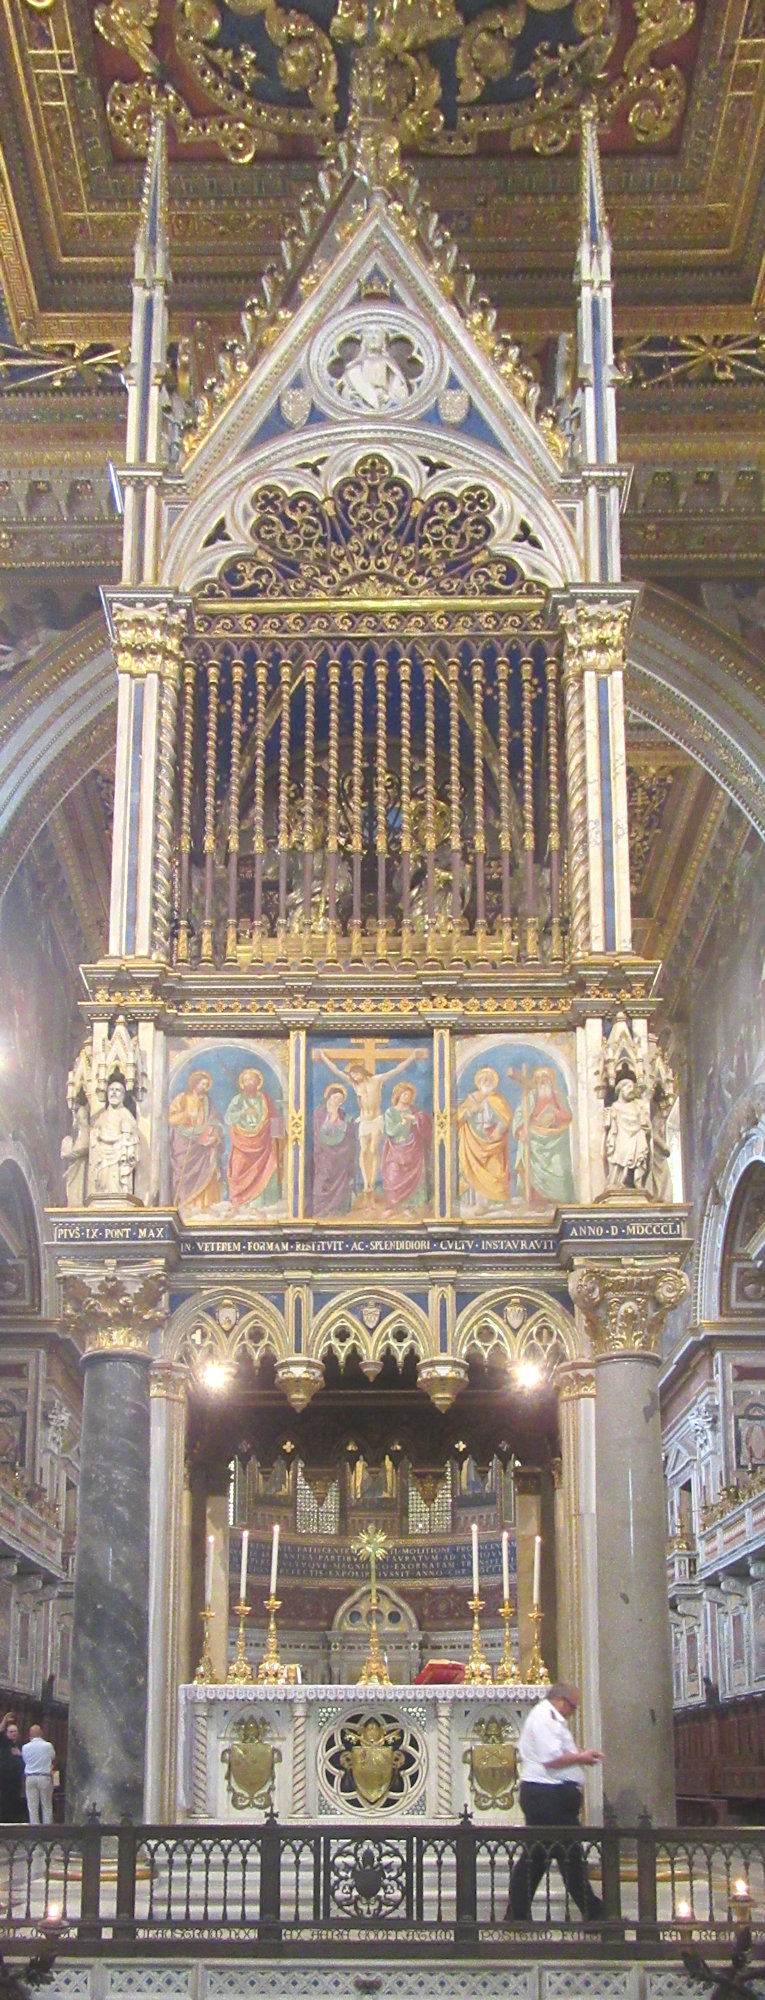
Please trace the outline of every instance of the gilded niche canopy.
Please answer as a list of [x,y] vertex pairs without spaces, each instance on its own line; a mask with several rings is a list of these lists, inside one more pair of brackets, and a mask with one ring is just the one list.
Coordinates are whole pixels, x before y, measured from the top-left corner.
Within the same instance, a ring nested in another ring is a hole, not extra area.
[[107,112],[113,137],[129,151],[145,150],[152,91],[161,77],[176,144],[194,151],[212,149],[241,164],[273,149],[280,138],[312,152],[325,150],[347,127],[353,103],[374,101],[406,145],[426,150],[467,152],[498,147],[548,154],[564,151],[575,137],[582,98],[595,94],[603,130],[621,150],[674,142],[679,134],[701,9],[696,0],[505,0],[376,0],[371,43],[369,0],[307,0],[292,9],[275,0],[98,0],[94,18],[99,35],[121,59],[108,87]]
[[[511,556],[494,550],[496,499],[488,487],[472,482],[456,492],[440,490],[420,497],[382,455],[369,452],[327,497],[307,488],[288,492],[276,483],[261,486],[253,497],[252,554],[237,554],[202,591],[202,596],[301,598],[344,595],[432,597],[514,595],[524,583],[523,569]],[[519,523],[513,539],[536,541],[527,523]]]

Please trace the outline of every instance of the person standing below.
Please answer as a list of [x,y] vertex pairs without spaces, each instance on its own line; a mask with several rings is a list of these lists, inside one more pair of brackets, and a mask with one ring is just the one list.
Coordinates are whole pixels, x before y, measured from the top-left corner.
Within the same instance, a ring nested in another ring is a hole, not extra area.
[[25,1779],[28,1818],[31,1824],[51,1824],[53,1819],[53,1804],[55,1752],[52,1744],[44,1738],[40,1725],[34,1724],[30,1726],[29,1739],[22,1749]]
[[[577,1748],[569,1724],[579,1705],[579,1692],[573,1685],[558,1683],[551,1688],[548,1696],[533,1707],[522,1728],[518,1749],[521,1770],[520,1803],[527,1826],[573,1828],[579,1825],[584,1768],[602,1761],[602,1752]],[[603,1904],[591,1889],[584,1852],[580,1841],[573,1836],[564,1841],[549,1843],[538,1842],[524,1849],[512,1869],[506,1922],[529,1922],[533,1898],[552,1861],[558,1864],[569,1897],[575,1902],[586,1922],[602,1920]]]
[[0,1722],[0,1823],[21,1823],[26,1819],[24,1796],[24,1768],[21,1749],[19,1728],[14,1712],[8,1712]]

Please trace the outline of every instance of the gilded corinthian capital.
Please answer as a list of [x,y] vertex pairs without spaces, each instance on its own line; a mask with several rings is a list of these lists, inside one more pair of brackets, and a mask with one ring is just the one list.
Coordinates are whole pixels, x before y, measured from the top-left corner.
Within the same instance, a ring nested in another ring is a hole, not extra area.
[[163,1270],[147,1266],[121,1270],[111,1260],[96,1270],[61,1270],[63,1317],[80,1341],[85,1352],[149,1353],[152,1336],[166,1319],[166,1276]]
[[119,602],[117,593],[110,593],[109,609],[117,671],[140,679],[152,673],[176,680],[180,673],[183,642],[188,619],[186,601],[173,602],[166,597],[147,597],[144,601],[126,600]]
[[566,674],[581,673],[588,669],[605,675],[625,665],[627,634],[635,603],[635,593],[631,592],[623,597],[594,598],[579,596],[569,602],[562,600],[558,607],[558,616],[565,634],[564,670]]
[[650,1264],[622,1261],[616,1264],[581,1263],[576,1265],[568,1280],[571,1298],[584,1316],[596,1354],[610,1355],[628,1352],[660,1353],[662,1333],[667,1316],[688,1294],[689,1284],[686,1275],[671,1261]]

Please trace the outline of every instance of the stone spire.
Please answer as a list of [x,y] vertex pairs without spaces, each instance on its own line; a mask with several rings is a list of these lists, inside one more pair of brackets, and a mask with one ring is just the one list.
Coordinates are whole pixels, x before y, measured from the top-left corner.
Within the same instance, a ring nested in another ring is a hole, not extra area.
[[[126,584],[152,583],[156,578],[159,536],[159,489],[165,453],[163,431],[167,353],[167,291],[170,281],[167,211],[167,146],[165,117],[161,106],[154,106],[139,226],[134,255],[133,294],[130,361],[128,371],[128,411],[125,467],[123,473],[124,516],[122,581]],[[141,468],[140,480],[131,479],[132,468]]]
[[578,328],[578,359],[581,418],[582,471],[585,483],[586,555],[588,582],[619,583],[621,576],[620,507],[623,476],[618,465],[612,306],[611,244],[605,212],[595,104],[591,99],[582,108],[580,199],[580,233],[576,275],[579,291]]

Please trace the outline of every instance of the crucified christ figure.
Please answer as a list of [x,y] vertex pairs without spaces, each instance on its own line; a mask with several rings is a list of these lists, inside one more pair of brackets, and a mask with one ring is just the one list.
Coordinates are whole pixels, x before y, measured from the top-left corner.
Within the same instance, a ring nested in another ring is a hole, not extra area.
[[[405,1057],[398,1059],[394,1048],[386,1049],[386,1045],[371,1038],[362,1041],[338,1059],[326,1048],[313,1050],[313,1061],[323,1060],[332,1073],[353,1089],[358,1105],[359,1160],[365,1197],[373,1196],[379,1170],[384,1128],[382,1105],[383,1085],[401,1074],[415,1062],[428,1061],[428,1051],[412,1051]],[[385,1064],[384,1070],[377,1068],[378,1062]]]

